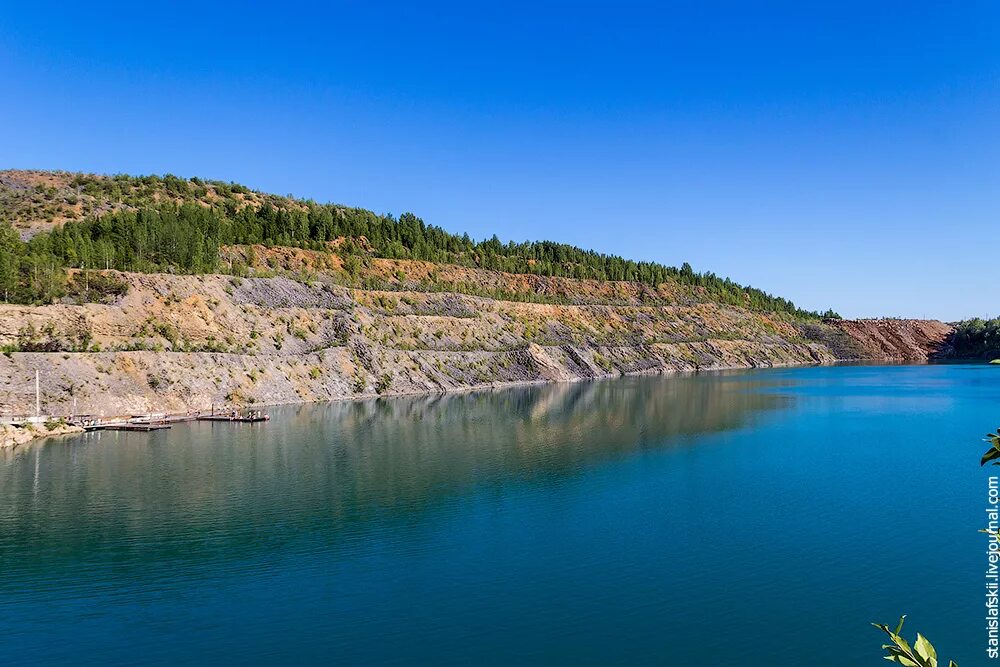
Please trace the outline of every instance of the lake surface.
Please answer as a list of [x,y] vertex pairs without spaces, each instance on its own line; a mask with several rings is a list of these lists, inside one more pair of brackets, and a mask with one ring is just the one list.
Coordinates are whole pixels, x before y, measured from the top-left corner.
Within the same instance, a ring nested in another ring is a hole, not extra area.
[[468,394],[275,408],[266,425],[188,424],[157,433],[101,433],[40,443],[0,454],[0,664],[415,664],[474,664],[879,665],[881,637],[868,621],[894,622],[900,614],[964,667],[985,663],[984,519],[989,471],[978,466],[983,433],[1000,425],[1000,367],[957,366],[827,367],[676,377],[634,378]]

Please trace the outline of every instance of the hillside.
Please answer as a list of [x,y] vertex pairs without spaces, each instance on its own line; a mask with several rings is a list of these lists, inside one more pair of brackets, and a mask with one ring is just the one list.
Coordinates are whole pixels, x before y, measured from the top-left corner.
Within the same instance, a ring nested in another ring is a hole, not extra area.
[[40,373],[45,413],[112,413],[204,409],[214,404],[292,402],[499,386],[514,383],[575,380],[627,374],[822,363],[845,359],[918,359],[938,348],[950,329],[940,323],[917,326],[928,335],[888,334],[913,328],[903,320],[881,325],[845,322],[800,310],[788,301],[710,274],[636,262],[548,242],[505,244],[452,235],[407,214],[397,219],[365,211],[255,193],[239,186],[173,178],[94,177],[52,172],[5,172],[0,175],[0,199],[9,234],[0,246],[0,272],[10,304],[0,304],[0,416],[33,410],[35,370]]
[[[373,260],[359,271],[356,282],[380,285],[380,289],[349,287],[337,256],[325,252],[259,247],[224,248],[223,257],[252,257],[262,277],[192,276],[106,272],[72,273],[68,284],[78,296],[86,279],[93,291],[89,300],[78,297],[43,306],[0,305],[0,413],[24,413],[33,409],[34,371],[40,371],[44,410],[53,413],[132,413],[163,410],[204,409],[214,404],[292,402],[490,387],[514,383],[575,380],[629,374],[824,363],[845,359],[926,357],[933,345],[885,333],[885,327],[911,327],[907,321],[883,320],[881,339],[896,340],[875,355],[870,329],[850,321],[800,322],[787,315],[761,314],[730,306],[690,301],[664,288],[655,292],[643,285],[522,275],[401,260]],[[507,297],[493,298],[449,290],[451,285]]]
[[350,274],[365,258],[410,259],[522,274],[641,283],[657,288],[664,284],[683,286],[695,300],[727,304],[765,312],[784,312],[801,318],[817,317],[817,313],[801,310],[788,300],[710,273],[697,273],[687,263],[678,268],[651,262],[640,262],[549,241],[502,242],[496,237],[479,241],[429,225],[412,213],[380,215],[368,210],[256,193],[240,185],[173,177],[100,176],[49,172],[0,171],[0,286],[6,302],[45,303],[63,296],[65,268],[79,268],[145,272],[242,274],[247,266],[221,261],[221,246],[254,244],[322,250],[336,249]]
[[79,222],[88,218],[119,211],[136,211],[143,208],[168,204],[196,203],[205,207],[224,206],[235,212],[249,206],[256,209],[267,203],[277,207],[301,207],[289,198],[262,194],[239,185],[198,179],[182,179],[172,176],[135,177],[123,175],[109,176],[56,171],[26,170],[0,170],[0,221],[7,222],[25,239],[68,222]]
[[923,361],[944,356],[950,344],[954,326],[935,320],[873,319],[871,320],[841,321],[834,323],[837,328],[848,335],[855,342],[859,358],[906,362]]

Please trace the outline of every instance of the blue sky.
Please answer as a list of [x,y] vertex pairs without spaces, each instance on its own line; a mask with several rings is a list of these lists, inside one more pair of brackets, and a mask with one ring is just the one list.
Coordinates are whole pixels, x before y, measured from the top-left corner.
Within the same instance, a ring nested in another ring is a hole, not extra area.
[[991,265],[1000,242],[1000,4],[992,2],[682,3],[299,3],[11,3],[0,23],[0,166],[116,173],[164,173],[234,180],[258,189],[400,213],[409,210],[452,231],[517,240],[548,238],[631,257],[715,271],[820,310],[831,306],[847,316],[899,315],[951,319],[1000,313]]

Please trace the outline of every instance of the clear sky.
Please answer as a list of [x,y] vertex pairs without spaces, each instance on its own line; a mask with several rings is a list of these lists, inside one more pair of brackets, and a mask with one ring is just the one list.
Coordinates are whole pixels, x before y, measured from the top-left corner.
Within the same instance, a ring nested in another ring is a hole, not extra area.
[[169,173],[236,181],[263,190],[399,213],[409,210],[451,231],[518,240],[547,238],[626,256],[714,271],[817,309],[832,307],[849,316],[925,316],[949,319],[1000,313],[995,267],[1000,235],[1000,3],[989,1],[917,2],[567,3],[303,3],[289,0],[272,3],[8,3],[0,20],[0,166],[112,173]]

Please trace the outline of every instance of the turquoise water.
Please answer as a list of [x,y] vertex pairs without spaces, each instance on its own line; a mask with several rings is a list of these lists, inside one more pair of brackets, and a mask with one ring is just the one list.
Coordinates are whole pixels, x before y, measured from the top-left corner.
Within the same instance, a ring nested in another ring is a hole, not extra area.
[[266,426],[193,423],[153,434],[105,433],[44,442],[0,455],[0,664],[179,664],[185,663],[476,664],[879,665],[881,638],[868,621],[893,622],[901,613],[962,667],[985,664],[984,598],[986,477],[978,465],[984,431],[1000,426],[1000,369],[983,365],[808,368],[670,378],[637,378],[449,396],[275,408]]

